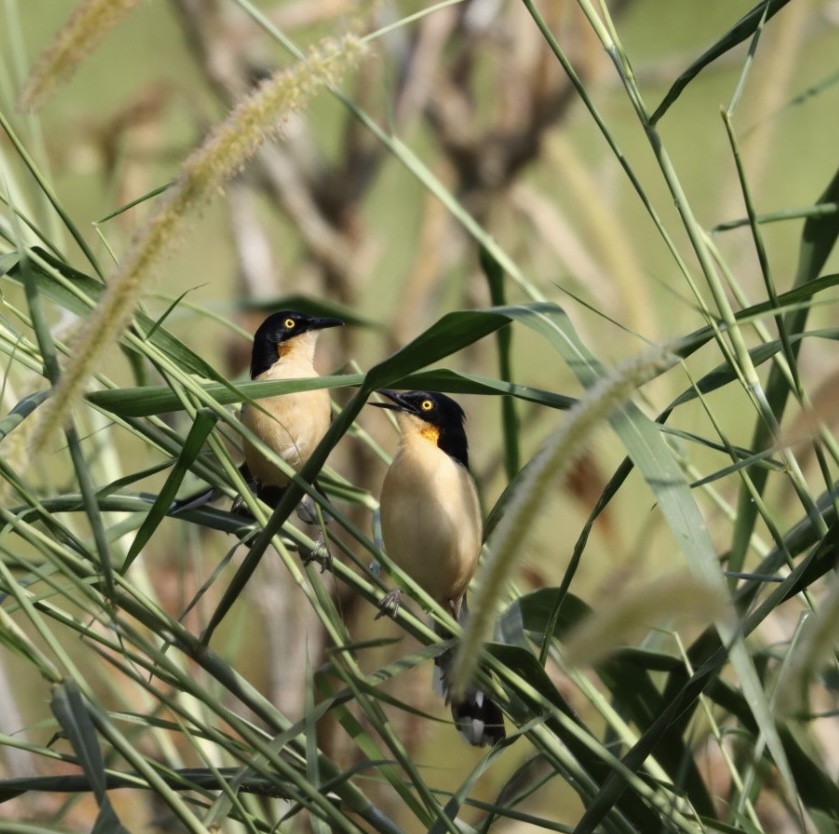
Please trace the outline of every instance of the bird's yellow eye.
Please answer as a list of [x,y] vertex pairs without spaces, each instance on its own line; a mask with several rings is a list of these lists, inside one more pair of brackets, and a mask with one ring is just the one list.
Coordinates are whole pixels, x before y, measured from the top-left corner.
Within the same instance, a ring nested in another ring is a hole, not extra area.
[[420,406],[423,411],[430,411],[433,407],[433,403],[430,399],[422,400],[421,406]]
[[294,328],[296,326],[296,322],[292,319],[291,318],[287,318],[284,322],[284,327],[289,330]]

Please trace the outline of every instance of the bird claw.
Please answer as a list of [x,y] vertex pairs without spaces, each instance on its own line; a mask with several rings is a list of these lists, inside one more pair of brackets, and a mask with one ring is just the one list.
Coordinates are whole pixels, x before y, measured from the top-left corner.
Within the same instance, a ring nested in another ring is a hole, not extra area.
[[320,566],[320,573],[322,574],[327,570],[331,570],[333,557],[325,541],[318,541],[312,550],[305,552],[301,551],[301,558],[304,564],[308,564],[312,562],[318,562]]
[[394,589],[385,595],[378,604],[379,611],[375,616],[375,620],[385,616],[395,617],[399,609],[401,601],[401,589]]
[[239,495],[234,499],[230,509],[231,514],[247,519],[251,522],[255,521],[254,517],[247,506],[241,495]]

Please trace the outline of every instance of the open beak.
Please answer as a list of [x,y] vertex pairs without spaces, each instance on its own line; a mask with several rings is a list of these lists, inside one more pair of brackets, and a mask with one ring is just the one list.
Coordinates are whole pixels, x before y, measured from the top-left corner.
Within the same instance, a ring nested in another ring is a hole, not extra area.
[[400,394],[394,390],[386,389],[380,389],[375,392],[391,401],[389,402],[369,402],[368,404],[374,406],[390,410],[399,411],[414,411],[411,407],[404,402]]

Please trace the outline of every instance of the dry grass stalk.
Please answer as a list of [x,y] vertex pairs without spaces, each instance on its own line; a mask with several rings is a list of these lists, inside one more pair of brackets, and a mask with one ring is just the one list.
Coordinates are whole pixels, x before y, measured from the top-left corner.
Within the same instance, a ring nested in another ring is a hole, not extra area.
[[300,111],[321,88],[333,85],[360,57],[364,48],[354,35],[322,42],[297,64],[268,78],[228,116],[188,158],[176,183],[166,192],[152,216],[136,235],[133,244],[108,282],[97,306],[88,317],[74,341],[72,356],[33,436],[33,449],[40,448],[49,432],[64,422],[72,404],[79,395],[86,380],[107,348],[115,342],[127,325],[145,283],[153,274],[155,266],[182,235],[184,219],[197,208],[206,205],[261,147],[266,140],[276,135],[291,114]]
[[630,398],[643,383],[652,378],[673,360],[662,350],[654,349],[599,380],[568,414],[558,430],[547,438],[536,455],[528,476],[518,486],[501,520],[493,531],[487,543],[488,553],[479,572],[479,584],[473,597],[470,614],[453,665],[451,677],[454,696],[461,694],[470,683],[479,662],[481,645],[490,637],[498,600],[502,597],[509,577],[524,553],[524,542],[551,491],[550,486],[565,477],[571,465],[585,448],[593,432],[615,411]]
[[59,83],[69,81],[79,66],[114,27],[138,5],[141,0],[87,0],[78,6],[50,44],[42,53],[26,81],[19,99],[20,110],[28,111],[40,109],[51,92]]

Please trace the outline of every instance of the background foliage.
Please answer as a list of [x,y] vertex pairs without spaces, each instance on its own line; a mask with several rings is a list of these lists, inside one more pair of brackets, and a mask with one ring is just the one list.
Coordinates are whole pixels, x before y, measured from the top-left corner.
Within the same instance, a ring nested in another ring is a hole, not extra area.
[[[0,592],[0,757],[3,830],[488,831],[838,831],[835,623],[837,619],[835,260],[839,182],[832,128],[837,107],[837,4],[812,0],[689,3],[664,0],[384,3],[197,1],[7,3],[2,8],[0,175]],[[509,741],[488,752],[462,745],[428,682],[437,645],[419,605],[406,606],[395,623],[373,620],[374,603],[393,580],[370,569],[379,554],[374,510],[395,430],[364,401],[381,385],[452,391],[467,408],[474,470],[486,511],[487,546],[458,667],[491,687],[507,712]],[[341,314],[350,326],[323,335],[318,362],[337,404],[334,426],[301,479],[274,510],[246,498],[259,523],[247,528],[229,506],[243,486],[235,470],[236,402],[275,391],[245,382],[250,334],[266,312],[284,306]],[[187,186],[199,155],[225,134],[251,143],[173,218],[167,247],[146,245],[164,205]],[[103,341],[93,362],[79,363],[79,328],[115,292],[139,250],[148,255],[124,301],[132,315],[115,348]],[[49,417],[47,393],[75,366],[86,386],[66,422]],[[229,496],[212,508],[167,517],[172,498],[209,481]],[[294,92],[246,125],[241,114],[265,82]],[[335,560],[327,573],[298,559],[325,532]],[[305,525],[293,511],[304,490],[329,514],[329,524]],[[317,62],[327,40],[354,47],[327,72]]]

